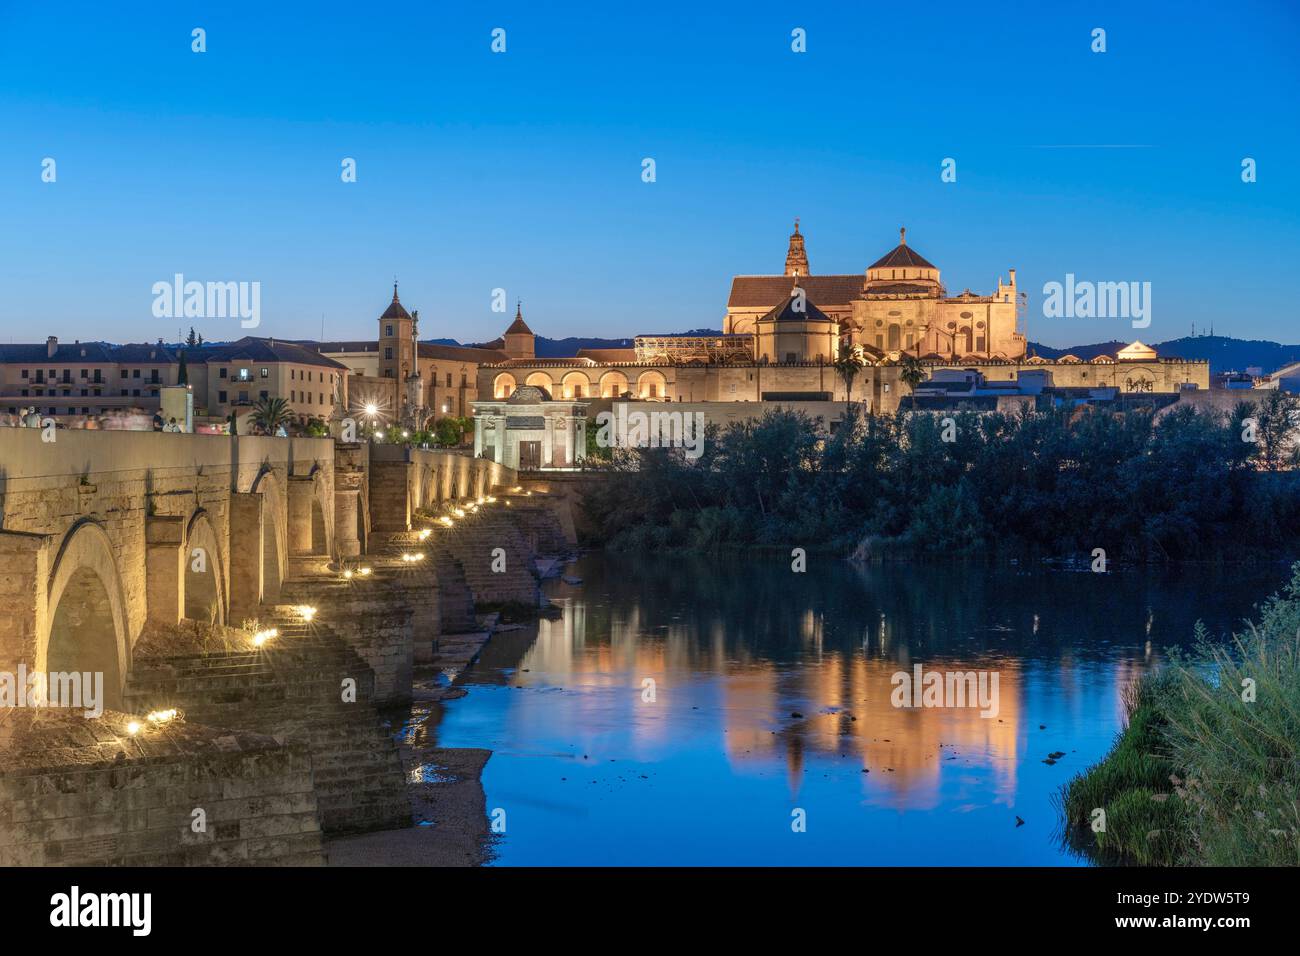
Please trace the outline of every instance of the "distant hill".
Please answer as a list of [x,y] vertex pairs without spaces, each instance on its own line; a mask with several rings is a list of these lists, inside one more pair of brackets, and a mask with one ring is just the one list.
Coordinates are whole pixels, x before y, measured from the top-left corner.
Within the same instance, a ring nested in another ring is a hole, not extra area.
[[[1194,336],[1150,344],[1161,356],[1209,360],[1212,374],[1230,371],[1240,371],[1252,366],[1259,366],[1266,374],[1292,362],[1300,361],[1300,345],[1285,345],[1265,340],[1244,340],[1221,336]],[[1114,341],[1059,349],[1033,342],[1029,343],[1030,352],[1048,358],[1057,358],[1068,353],[1087,361],[1101,354],[1114,355],[1116,351],[1130,343]]]
[[[1258,365],[1266,374],[1300,359],[1300,344],[1286,345],[1266,340],[1244,340],[1221,336],[1194,336],[1150,344],[1161,356],[1209,360],[1212,374],[1230,371],[1239,371]],[[555,339],[537,336],[535,344],[537,356],[541,358],[571,357],[580,349],[629,348],[633,346],[633,338],[614,339],[590,337],[574,337]],[[1085,361],[1102,354],[1113,355],[1130,342],[1111,341],[1065,348],[1055,348],[1035,342],[1027,343],[1031,353],[1054,359],[1071,353]],[[696,329],[685,332],[665,334],[721,335],[717,329]],[[435,344],[462,345],[455,339],[432,339]]]

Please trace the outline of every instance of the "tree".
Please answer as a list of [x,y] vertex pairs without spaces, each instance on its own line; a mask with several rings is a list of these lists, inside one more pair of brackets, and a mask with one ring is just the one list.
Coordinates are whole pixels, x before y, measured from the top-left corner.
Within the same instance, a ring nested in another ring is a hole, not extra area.
[[1277,471],[1300,464],[1300,399],[1279,390],[1273,390],[1255,404],[1255,436],[1258,450],[1256,456],[1262,468],[1269,471]]
[[910,388],[912,408],[915,408],[914,390],[926,377],[924,367],[919,358],[908,353],[902,353],[900,360],[900,380]]
[[861,346],[841,346],[839,358],[834,365],[836,372],[844,382],[846,389],[846,414],[851,404],[851,397],[853,382],[861,370],[867,364],[865,354]]
[[188,379],[186,355],[185,350],[181,350],[179,357],[179,361],[177,379],[177,385],[188,385]]
[[186,345],[192,348],[197,346],[201,340],[196,335],[194,327],[191,327],[186,341]]
[[259,400],[254,406],[252,418],[254,423],[261,428],[268,434],[273,434],[280,426],[288,424],[292,419],[292,414],[287,402],[283,398],[275,397],[267,397]]

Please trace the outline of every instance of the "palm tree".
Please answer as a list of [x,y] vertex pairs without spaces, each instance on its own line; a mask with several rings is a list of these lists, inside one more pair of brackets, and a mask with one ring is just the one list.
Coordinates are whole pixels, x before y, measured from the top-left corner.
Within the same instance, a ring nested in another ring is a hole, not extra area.
[[292,419],[292,413],[286,401],[279,397],[261,398],[254,406],[252,416],[254,423],[260,427],[268,434],[273,435],[280,426],[288,424]]
[[865,354],[861,346],[855,346],[841,345],[839,359],[834,364],[834,368],[845,384],[846,390],[846,415],[851,404],[851,394],[854,380],[863,367],[867,364]]
[[899,363],[901,367],[899,379],[908,386],[911,392],[911,405],[915,409],[915,401],[914,390],[926,377],[924,367],[920,360],[917,356],[904,352],[900,357]]

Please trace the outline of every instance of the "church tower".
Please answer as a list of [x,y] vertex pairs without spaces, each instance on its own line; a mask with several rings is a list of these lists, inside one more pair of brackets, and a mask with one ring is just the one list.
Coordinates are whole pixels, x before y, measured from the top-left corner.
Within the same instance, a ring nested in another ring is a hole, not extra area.
[[804,243],[804,238],[799,231],[799,221],[796,217],[793,233],[790,237],[785,269],[785,276],[806,276],[810,275],[809,265]]
[[517,306],[517,311],[515,319],[505,332],[503,338],[503,344],[504,350],[511,359],[535,359],[535,336],[522,318],[520,302]]
[[400,301],[395,280],[392,301],[379,318],[379,374],[400,383],[417,368],[414,343],[414,321]]

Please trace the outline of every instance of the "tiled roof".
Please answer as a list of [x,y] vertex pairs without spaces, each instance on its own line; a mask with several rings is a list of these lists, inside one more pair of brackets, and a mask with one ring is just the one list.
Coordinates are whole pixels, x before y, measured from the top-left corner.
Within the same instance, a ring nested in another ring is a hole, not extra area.
[[426,343],[420,343],[418,347],[420,357],[483,364],[504,362],[508,357],[504,350],[466,346],[456,346]]
[[[770,309],[782,302],[791,294],[792,277],[781,275],[767,276],[734,276],[728,303],[728,308],[763,308]],[[864,282],[862,274],[799,277],[799,286],[805,290],[808,298],[816,301],[824,308],[847,307],[861,295]]]
[[396,282],[395,282],[392,302],[381,316],[381,320],[392,319],[409,319],[410,315],[400,302],[398,295]]
[[177,362],[177,351],[161,345],[139,344],[114,345],[100,342],[57,344],[53,357],[49,355],[47,344],[0,344],[0,363],[25,363],[39,365],[46,363],[142,363],[153,362],[170,364]]
[[521,304],[517,308],[516,317],[510,326],[506,330],[505,334],[520,334],[533,335],[532,331],[523,320],[521,312]]
[[938,268],[901,241],[895,248],[871,265],[869,269],[886,268],[911,268],[934,269]]
[[[759,319],[760,322],[774,321],[779,322],[831,322],[830,318],[816,306],[806,290],[798,288],[789,292],[785,300]],[[802,303],[798,301],[798,291],[803,291]]]
[[346,370],[350,367],[321,354],[314,346],[309,346],[290,341],[253,337],[249,336],[228,345],[196,350],[186,358],[207,363],[240,361],[259,362],[285,362]]

